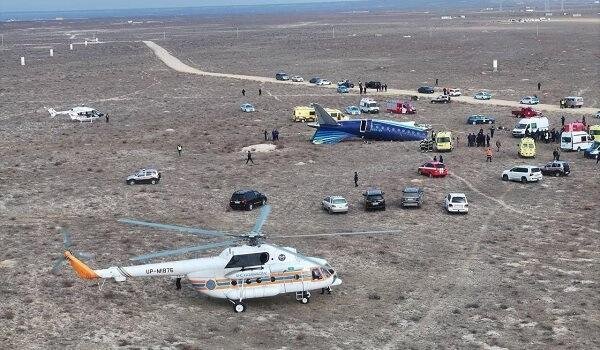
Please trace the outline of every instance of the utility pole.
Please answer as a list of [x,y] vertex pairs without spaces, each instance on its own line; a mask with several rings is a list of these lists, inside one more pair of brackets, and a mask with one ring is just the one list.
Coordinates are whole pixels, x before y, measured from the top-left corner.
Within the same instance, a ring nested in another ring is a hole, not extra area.
[[239,29],[240,28],[236,27],[236,39],[239,39]]
[[332,26],[332,38],[335,39],[335,28],[336,27]]
[[4,48],[4,34],[0,34],[1,40],[1,47]]
[[564,0],[561,0],[561,11],[565,12],[564,11]]

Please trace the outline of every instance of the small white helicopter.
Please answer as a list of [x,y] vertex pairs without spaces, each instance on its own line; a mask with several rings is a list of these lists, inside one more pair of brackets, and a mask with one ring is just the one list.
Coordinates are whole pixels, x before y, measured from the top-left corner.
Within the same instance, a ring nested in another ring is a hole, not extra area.
[[[181,288],[181,278],[187,278],[198,292],[216,298],[226,299],[231,302],[236,313],[244,312],[247,307],[243,300],[295,292],[296,300],[303,304],[307,304],[311,297],[310,291],[321,290],[321,294],[331,294],[331,286],[339,286],[343,282],[325,259],[301,255],[294,248],[277,246],[263,243],[264,235],[261,230],[271,210],[269,205],[262,207],[253,229],[249,233],[241,235],[183,226],[178,226],[127,219],[122,219],[118,222],[211,237],[231,237],[227,241],[163,251],[139,256],[129,259],[135,261],[143,261],[151,259],[202,251],[220,247],[227,247],[218,256],[129,266],[114,266],[99,270],[92,269],[80,260],[90,255],[65,250],[64,257],[56,261],[52,272],[68,261],[79,277],[89,280],[110,279],[120,282],[133,277],[159,277],[170,276],[176,279],[177,290]],[[351,232],[278,236],[280,238],[298,238],[322,236],[396,233],[400,230],[386,231]],[[70,239],[64,231],[64,243],[66,250],[71,247]],[[240,242],[248,243],[240,246]]]
[[99,112],[93,108],[82,106],[78,107],[75,107],[69,110],[63,111],[57,111],[52,108],[49,108],[48,111],[52,118],[58,115],[68,115],[72,121],[87,122],[92,122],[104,116],[104,113]]

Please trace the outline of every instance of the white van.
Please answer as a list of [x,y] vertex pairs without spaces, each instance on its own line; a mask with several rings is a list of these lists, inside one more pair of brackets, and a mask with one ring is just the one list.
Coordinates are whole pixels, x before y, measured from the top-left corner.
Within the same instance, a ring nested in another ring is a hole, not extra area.
[[579,96],[568,96],[564,98],[564,104],[565,108],[581,108],[583,105],[583,97]]
[[448,95],[453,97],[460,96],[462,94],[460,89],[456,88],[450,88],[448,91]]
[[376,101],[370,98],[362,98],[360,102],[359,107],[362,113],[379,113],[379,106],[378,106]]
[[512,131],[512,135],[515,137],[522,137],[526,136],[526,129],[531,133],[538,131],[547,131],[549,128],[549,123],[547,117],[532,117],[530,118],[524,118],[520,120]]
[[561,149],[567,151],[579,151],[588,149],[594,142],[594,138],[590,135],[583,131],[574,131],[572,132],[563,132],[561,135]]

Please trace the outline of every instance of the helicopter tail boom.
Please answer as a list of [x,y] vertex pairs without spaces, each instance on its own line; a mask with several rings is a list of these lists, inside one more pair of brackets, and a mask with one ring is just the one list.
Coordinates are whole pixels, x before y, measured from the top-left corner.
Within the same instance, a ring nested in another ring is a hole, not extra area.
[[100,278],[96,272],[68,251],[65,251],[64,255],[66,259],[78,276],[83,279],[91,280],[95,279]]

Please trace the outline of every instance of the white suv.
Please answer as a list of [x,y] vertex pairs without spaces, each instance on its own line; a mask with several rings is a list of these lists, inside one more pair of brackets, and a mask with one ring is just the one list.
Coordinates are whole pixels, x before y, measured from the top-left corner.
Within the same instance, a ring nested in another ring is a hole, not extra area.
[[512,180],[510,181],[531,182],[536,182],[542,180],[543,176],[541,170],[538,166],[526,165],[522,165],[514,167],[509,170],[505,170],[502,174],[502,180],[507,181]]
[[468,213],[468,203],[465,193],[450,193],[445,197],[444,206],[448,212],[459,212]]
[[130,185],[141,184],[150,184],[154,185],[158,183],[161,178],[161,174],[158,170],[154,169],[139,169],[135,174],[131,175],[126,178],[126,183]]
[[345,198],[338,196],[330,196],[323,199],[322,204],[322,208],[330,213],[330,214],[335,213],[348,213],[348,204]]

